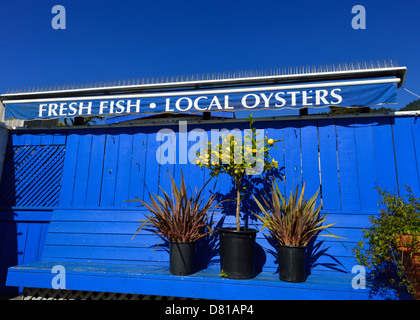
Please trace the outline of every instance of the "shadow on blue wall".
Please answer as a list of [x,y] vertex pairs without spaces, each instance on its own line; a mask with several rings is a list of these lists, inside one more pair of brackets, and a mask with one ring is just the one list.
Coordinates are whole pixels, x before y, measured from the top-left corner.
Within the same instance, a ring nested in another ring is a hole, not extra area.
[[10,134],[8,144],[5,156],[3,170],[0,187],[0,295],[14,295],[18,294],[18,288],[5,286],[8,267],[18,265],[18,254],[22,255],[24,252],[18,252],[18,248],[17,239],[19,235],[22,236],[22,231],[18,235],[17,224],[15,220],[15,214],[11,207],[16,205],[15,174],[15,153],[12,144]]

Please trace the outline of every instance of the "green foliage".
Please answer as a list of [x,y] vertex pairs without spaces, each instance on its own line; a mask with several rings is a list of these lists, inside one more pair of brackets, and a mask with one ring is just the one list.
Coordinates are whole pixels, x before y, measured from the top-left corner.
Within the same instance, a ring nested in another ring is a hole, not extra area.
[[[241,180],[246,173],[246,169],[254,169],[259,166],[264,166],[264,170],[268,170],[272,168],[278,168],[278,163],[268,154],[271,147],[277,148],[273,144],[281,140],[268,139],[268,136],[264,137],[264,146],[257,150],[257,135],[256,128],[252,128],[254,121],[251,114],[247,119],[249,123],[252,134],[244,135],[243,141],[238,141],[233,134],[224,135],[214,147],[210,140],[202,151],[197,151],[198,158],[194,163],[202,168],[205,167],[209,169],[211,177],[216,177],[221,173],[225,173],[231,176],[236,182]],[[256,156],[256,162],[249,161],[251,156]],[[264,154],[262,159],[257,156],[258,153]]]
[[330,111],[327,113],[332,114],[355,114],[359,112],[359,108],[357,107],[352,108],[348,107],[344,107],[330,106]]
[[[308,200],[304,199],[305,183],[299,196],[299,186],[297,186],[294,195],[291,191],[289,199],[284,199],[280,192],[276,183],[272,181],[271,194],[271,199],[267,200],[264,196],[262,199],[263,204],[259,202],[257,198],[253,196],[263,215],[256,215],[259,220],[263,223],[262,229],[267,227],[272,238],[277,240],[278,244],[292,246],[306,246],[311,239],[322,231],[330,227],[335,224],[322,225],[326,220],[327,214],[321,214],[322,203],[317,208],[316,206],[319,190]],[[330,234],[324,236],[338,238],[337,236]],[[270,196],[266,195],[267,199]]]
[[385,113],[398,111],[394,108],[385,107],[381,106],[383,107],[378,107],[372,108],[370,109],[370,113]]
[[405,106],[406,107],[401,108],[400,111],[405,111],[420,110],[420,99],[413,101]]
[[212,218],[214,209],[219,205],[214,205],[216,197],[212,194],[204,204],[201,195],[205,187],[210,180],[198,191],[196,187],[191,197],[188,193],[183,174],[181,169],[181,183],[179,189],[170,174],[172,194],[171,198],[166,191],[159,186],[163,193],[163,197],[154,194],[154,196],[149,193],[151,202],[149,203],[137,198],[129,201],[138,201],[149,210],[150,214],[145,214],[146,220],[138,220],[142,223],[133,237],[139,233],[144,228],[149,227],[156,234],[162,238],[165,238],[172,242],[193,242],[206,235],[212,232],[211,227],[213,223]]
[[363,235],[364,241],[360,241],[355,249],[355,254],[359,264],[370,268],[373,278],[384,278],[391,284],[402,288],[406,287],[409,292],[414,293],[415,289],[408,279],[405,270],[402,259],[401,248],[402,244],[400,240],[402,235],[411,235],[413,240],[403,245],[409,246],[411,253],[420,252],[420,244],[417,237],[420,235],[420,206],[419,199],[415,197],[411,189],[407,187],[407,195],[403,197],[388,192],[380,188],[377,189],[381,198],[380,202],[381,208],[378,216],[370,216],[370,227],[363,230]]
[[[241,194],[244,190],[241,187],[241,183],[244,176],[251,170],[255,172],[261,172],[274,168],[278,168],[278,163],[268,154],[272,147],[276,148],[273,144],[281,140],[270,139],[265,135],[264,142],[262,146],[258,145],[257,138],[258,132],[252,126],[254,122],[251,114],[247,119],[249,122],[250,134],[245,134],[241,142],[232,134],[225,135],[219,139],[219,142],[213,146],[211,141],[207,142],[203,150],[197,152],[197,158],[194,163],[202,168],[209,168],[211,177],[217,177],[222,173],[226,173],[233,179],[236,186],[237,192],[236,203],[237,201],[236,212],[237,231],[240,231],[240,202]],[[255,161],[251,160],[255,157]]]

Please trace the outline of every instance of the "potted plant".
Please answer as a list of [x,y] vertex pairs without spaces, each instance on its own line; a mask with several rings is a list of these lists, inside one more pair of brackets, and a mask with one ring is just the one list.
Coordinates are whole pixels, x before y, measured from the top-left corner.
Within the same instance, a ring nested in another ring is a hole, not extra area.
[[405,289],[417,299],[420,299],[420,206],[419,199],[415,197],[411,189],[407,186],[406,188],[407,192],[406,196],[402,197],[382,189],[378,187],[377,189],[381,198],[379,202],[381,206],[378,215],[369,216],[370,223],[369,227],[363,230],[363,240],[358,243],[355,249],[355,253],[359,264],[368,267],[373,278],[377,285],[391,285],[401,289]]
[[145,214],[145,220],[137,220],[142,222],[135,234],[133,238],[143,229],[149,229],[163,239],[167,239],[170,244],[170,273],[174,275],[187,275],[193,273],[193,267],[194,245],[195,241],[211,233],[212,218],[214,210],[218,206],[213,204],[215,203],[215,196],[211,195],[203,204],[204,196],[201,195],[209,180],[198,192],[196,187],[193,193],[189,196],[184,179],[183,174],[181,169],[181,181],[179,189],[174,180],[168,171],[171,181],[171,196],[159,186],[164,196],[152,195],[149,191],[150,203],[137,198],[129,201],[138,201],[149,210],[150,214]]
[[232,279],[246,279],[255,277],[255,269],[254,254],[255,240],[257,229],[241,227],[240,211],[241,207],[241,194],[243,191],[242,184],[244,177],[248,174],[261,173],[266,170],[274,168],[279,168],[277,162],[269,155],[269,151],[273,144],[281,140],[268,139],[266,135],[263,139],[257,139],[258,132],[252,126],[254,122],[252,115],[248,118],[250,130],[240,140],[232,134],[225,135],[217,143],[207,142],[204,149],[197,151],[198,158],[195,164],[203,168],[209,168],[211,177],[217,177],[222,173],[228,174],[231,177],[236,189],[236,210],[235,214],[236,222],[236,228],[219,228],[220,239],[221,274]]
[[[322,201],[318,208],[316,205],[319,190],[308,200],[304,199],[305,183],[299,196],[299,186],[297,186],[294,195],[291,190],[289,199],[283,198],[276,183],[272,181],[271,192],[271,196],[262,197],[262,203],[253,195],[254,199],[263,214],[255,216],[263,223],[261,230],[267,227],[271,236],[277,243],[279,270],[279,278],[284,281],[291,282],[302,282],[306,280],[305,267],[305,257],[306,247],[309,241],[321,231],[330,227],[335,224],[322,225],[326,220],[327,213],[321,214]],[[336,235],[329,234],[323,236],[339,238]]]

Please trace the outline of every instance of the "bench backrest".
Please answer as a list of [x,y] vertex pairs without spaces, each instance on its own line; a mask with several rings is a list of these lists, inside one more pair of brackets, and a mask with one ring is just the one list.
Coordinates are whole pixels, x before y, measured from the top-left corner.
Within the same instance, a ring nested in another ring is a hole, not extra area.
[[[136,221],[144,219],[144,215],[147,211],[143,207],[135,209],[106,209],[89,210],[81,209],[58,209],[53,212],[41,259],[51,261],[63,261],[90,262],[113,264],[132,264],[168,266],[169,256],[169,243],[162,240],[152,232],[145,230],[133,238],[135,232],[142,222]],[[345,247],[338,241],[320,237],[312,246],[308,246],[308,259],[307,263],[312,272],[330,272],[337,273],[349,272],[355,264],[351,251],[351,247]],[[195,264],[197,268],[214,267],[219,267],[219,244],[218,237],[209,236],[196,243],[196,251]],[[256,268],[258,272],[262,269],[276,271],[278,267],[276,250],[265,237],[262,231],[257,234],[256,257]],[[333,228],[338,235],[351,239],[359,238],[361,233],[357,230],[342,228]],[[329,216],[332,223],[345,223],[349,215],[333,214]],[[222,215],[218,214],[218,218],[224,221],[223,226],[234,226],[234,216],[228,216],[221,219]]]
[[141,235],[132,238],[141,223],[135,220],[143,219],[142,211],[136,210],[60,210],[53,211],[41,260],[90,262],[124,264],[154,264],[168,261],[168,245],[162,241],[158,248],[154,250],[161,239],[149,231],[142,231]]

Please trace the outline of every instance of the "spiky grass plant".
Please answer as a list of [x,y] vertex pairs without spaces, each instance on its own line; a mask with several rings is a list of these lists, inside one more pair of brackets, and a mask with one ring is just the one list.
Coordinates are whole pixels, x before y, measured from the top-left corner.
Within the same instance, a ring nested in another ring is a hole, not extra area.
[[171,197],[162,187],[158,186],[163,193],[163,197],[155,194],[153,196],[149,191],[150,202],[146,202],[136,197],[133,201],[138,201],[149,210],[149,214],[145,214],[145,220],[137,220],[142,222],[133,237],[135,236],[143,229],[149,228],[161,238],[165,238],[171,242],[193,242],[213,232],[211,228],[213,223],[211,218],[214,214],[214,209],[218,208],[217,203],[215,206],[215,196],[211,195],[203,204],[204,196],[201,196],[210,179],[206,183],[200,190],[194,189],[194,192],[189,196],[183,175],[181,169],[181,181],[179,189],[169,172],[171,183]]
[[[323,224],[326,220],[327,214],[321,214],[322,201],[320,206],[316,207],[316,201],[318,197],[319,190],[308,200],[304,199],[305,183],[299,196],[299,186],[297,186],[294,195],[291,190],[289,199],[283,198],[276,183],[272,181],[271,192],[271,198],[269,201],[263,196],[261,204],[255,196],[253,196],[263,215],[255,215],[263,224],[262,229],[267,227],[272,238],[277,240],[279,245],[296,246],[306,246],[311,239],[322,231],[330,227],[335,224]],[[321,236],[340,238],[332,234]],[[270,196],[266,195],[268,199]]]

